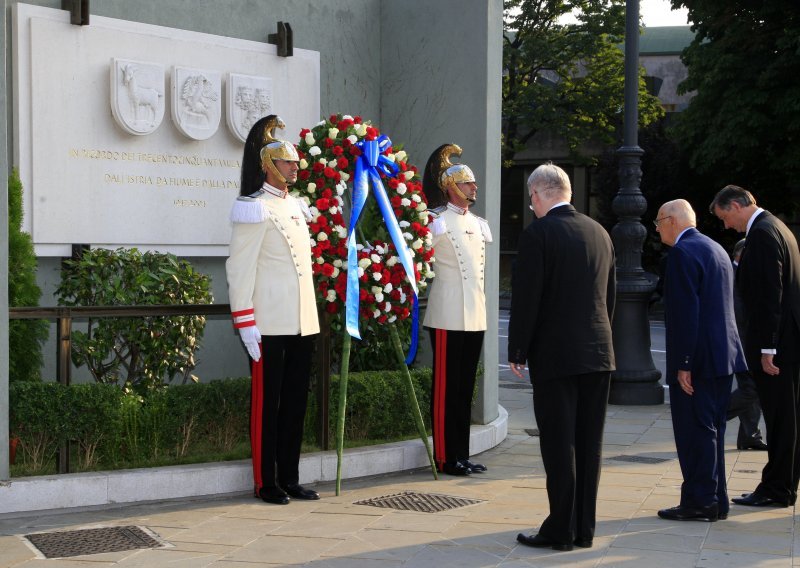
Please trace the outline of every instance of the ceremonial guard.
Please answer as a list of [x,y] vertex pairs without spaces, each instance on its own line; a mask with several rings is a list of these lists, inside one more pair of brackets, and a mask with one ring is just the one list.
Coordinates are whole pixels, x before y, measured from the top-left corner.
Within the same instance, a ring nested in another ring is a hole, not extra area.
[[245,143],[241,175],[241,196],[237,198],[231,211],[232,231],[229,257],[226,267],[233,321],[248,352],[252,364],[251,439],[255,494],[267,503],[288,504],[291,499],[320,499],[318,494],[299,485],[299,465],[314,335],[320,333],[311,270],[311,242],[307,223],[311,215],[305,202],[288,195],[288,187],[297,180],[299,156],[293,144],[274,139],[273,130],[285,127],[279,117],[272,115],[259,120],[251,129]]
[[429,228],[432,234],[435,253],[435,277],[431,287],[423,325],[429,329],[433,351],[434,376],[432,381],[431,412],[435,461],[440,472],[461,476],[486,471],[486,466],[469,461],[471,409],[478,362],[480,357],[484,333],[487,328],[484,285],[485,243],[492,240],[487,221],[471,213],[468,208],[475,203],[477,186],[473,172],[465,164],[451,164],[450,155],[461,156],[461,150],[456,144],[445,144],[434,151],[425,168],[423,186],[430,209]]

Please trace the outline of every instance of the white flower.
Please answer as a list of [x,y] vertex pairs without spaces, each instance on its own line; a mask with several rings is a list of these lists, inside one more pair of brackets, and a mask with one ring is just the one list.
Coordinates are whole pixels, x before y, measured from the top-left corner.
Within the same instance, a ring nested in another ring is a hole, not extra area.
[[413,237],[410,233],[406,232],[403,232],[402,234],[405,240],[409,241],[413,239]]
[[334,127],[335,128],[329,128],[328,131],[328,138],[332,139],[336,139],[339,133],[339,129]]
[[395,155],[392,153],[391,153],[386,156],[390,161],[395,162]]
[[432,244],[432,233],[428,232],[428,234],[426,234],[424,239],[425,243],[427,246],[431,246]]
[[334,267],[340,268],[343,264],[342,260],[337,258],[333,262]]
[[363,259],[359,259],[358,264],[359,267],[363,269],[371,265],[372,261],[368,258],[361,258]]
[[308,192],[313,194],[316,190],[316,185],[314,182],[310,182],[307,186],[307,190]]
[[422,201],[421,197],[417,194],[412,194],[411,197],[412,200],[418,203],[419,203]]
[[[350,179],[350,175],[346,172],[341,171],[340,174],[341,180],[344,182],[348,181]],[[346,183],[345,186],[346,188]]]
[[416,251],[420,249],[421,248],[423,243],[421,239],[417,239],[411,244],[411,248]]
[[401,304],[406,302],[407,297],[403,291],[401,290],[400,296],[400,300],[399,301]]
[[317,263],[319,264],[323,264],[324,262],[324,258],[320,257],[319,256],[316,260]]
[[[312,206],[311,206],[309,210],[311,214],[313,219],[316,221],[319,215],[319,211],[316,207]],[[309,199],[306,197],[304,197],[304,199]],[[310,204],[310,200],[308,203]]]
[[324,232],[320,231],[322,232],[319,232],[316,238],[317,241],[324,241],[328,240],[328,235]]
[[356,245],[357,250],[360,251],[364,248],[364,245],[359,243],[359,244]]
[[418,212],[422,212],[426,210],[427,208],[427,204],[423,202],[420,202],[416,208],[416,209]]
[[391,267],[395,265],[399,260],[400,259],[396,256],[391,256],[390,258],[386,260],[386,263],[385,263],[387,267]]
[[395,153],[395,155],[396,161],[401,162],[406,160],[407,158],[407,153],[403,150],[401,150]]
[[[336,185],[335,190],[336,188],[337,195],[341,196],[346,188],[346,183],[342,180],[340,183]],[[344,172],[341,172],[342,176],[344,175]],[[342,179],[344,179],[343,176]]]
[[330,207],[329,210],[330,214],[335,214],[338,212],[338,208],[334,206],[335,207]]
[[347,140],[349,140],[351,144],[355,144],[358,140],[358,137],[355,135],[351,135],[347,137]]
[[382,274],[379,272],[374,272],[373,271],[372,276],[375,281],[380,281],[382,278]]
[[422,264],[423,263],[420,262],[416,263],[415,267],[418,272],[421,272],[422,270]]
[[[429,223],[429,218],[427,214],[428,213],[423,212],[419,214],[419,219],[421,224],[424,225],[428,225]],[[420,204],[423,205],[425,204]]]
[[373,313],[373,318],[378,318],[381,314],[380,310],[378,309],[376,309]]
[[347,237],[347,229],[343,226],[339,225],[335,227],[335,229],[339,237],[343,239]]
[[376,244],[375,250],[377,253],[381,255],[384,254],[385,250],[383,246],[377,245]]
[[390,303],[388,302],[385,303],[384,311],[386,312],[390,312],[392,307]]
[[402,220],[398,223],[401,229],[402,228],[406,228],[410,226],[410,224],[408,221]]
[[305,135],[304,142],[310,146],[314,145],[316,141],[314,137],[312,132],[309,132]]
[[334,278],[335,278],[339,275],[340,271],[340,269],[336,267],[335,266],[331,277]]
[[335,289],[329,289],[327,292],[326,296],[326,300],[329,302],[333,302],[336,300],[337,294]]
[[317,160],[322,166],[327,166],[327,160],[323,157],[322,157]]
[[374,295],[378,294],[382,292],[382,288],[379,286],[372,286],[370,289],[371,293]]
[[373,263],[380,263],[381,260],[379,255],[377,254],[373,254],[371,255],[370,256],[370,260],[371,259]]
[[397,188],[396,191],[397,194],[401,195],[405,194],[407,190],[407,186],[403,183],[399,183]]
[[401,201],[401,205],[404,207],[409,207],[411,202],[408,198],[402,198]]
[[414,171],[410,170],[403,172],[403,174],[406,179],[407,180],[411,180],[414,176],[415,175]]
[[383,294],[379,292],[380,293],[375,294],[376,303],[377,302],[383,302],[384,298]]
[[353,120],[353,117],[350,115],[345,114],[345,115],[342,116],[343,121],[344,120]]
[[300,160],[299,164],[299,168],[302,169],[306,169],[308,166],[308,162],[304,158]]
[[385,293],[389,293],[392,291],[393,287],[391,283],[391,281],[384,286],[383,290]]
[[326,122],[324,119],[320,121],[314,126],[321,126],[326,124]]
[[312,156],[317,156],[321,154],[321,149],[317,146],[313,146],[309,149],[308,153]]
[[397,320],[397,316],[395,315],[393,315],[389,317],[387,321],[389,323],[393,323]]
[[355,131],[358,136],[365,136],[367,132],[367,126],[365,123],[361,123],[363,124],[355,125]]
[[[420,280],[419,284],[418,282],[418,286],[419,288],[423,288],[427,287],[427,282],[424,280]],[[428,277],[432,277],[432,273],[431,272],[428,276]]]

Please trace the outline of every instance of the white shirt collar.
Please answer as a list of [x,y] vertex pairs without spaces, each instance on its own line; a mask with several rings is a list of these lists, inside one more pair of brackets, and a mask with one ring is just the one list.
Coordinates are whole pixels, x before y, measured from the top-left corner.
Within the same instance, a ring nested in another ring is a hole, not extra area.
[[262,186],[262,189],[266,192],[277,197],[285,199],[288,194],[288,192],[275,187],[271,185],[265,181]]
[[468,209],[460,207],[450,202],[447,203],[447,208],[456,213],[460,215],[464,215],[467,213]]
[[759,215],[765,210],[762,208],[758,207],[753,215],[752,215],[748,221],[745,234],[747,235],[748,234],[751,227],[758,215]]
[[563,201],[562,201],[555,204],[551,207],[548,210],[548,212],[558,207],[564,206],[565,205],[569,205],[569,202]]

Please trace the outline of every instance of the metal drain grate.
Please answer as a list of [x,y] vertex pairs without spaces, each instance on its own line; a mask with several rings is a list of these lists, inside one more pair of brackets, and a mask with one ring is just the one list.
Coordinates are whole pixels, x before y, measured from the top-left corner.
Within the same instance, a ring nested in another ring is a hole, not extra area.
[[523,430],[530,436],[533,437],[538,437],[540,434],[538,429],[527,429]]
[[510,382],[500,382],[499,385],[500,388],[515,389],[532,390],[532,385],[528,383]]
[[159,548],[163,544],[137,526],[124,526],[122,527],[111,527],[30,534],[24,536],[47,558],[58,558],[114,552],[147,548]]
[[438,494],[429,494],[407,491],[401,493],[354,502],[358,505],[364,505],[401,510],[431,513],[435,513],[475,504],[482,502],[482,500],[464,498]]
[[645,456],[619,455],[607,459],[613,461],[631,462],[636,463],[657,464],[667,462],[672,460],[672,458],[661,458]]

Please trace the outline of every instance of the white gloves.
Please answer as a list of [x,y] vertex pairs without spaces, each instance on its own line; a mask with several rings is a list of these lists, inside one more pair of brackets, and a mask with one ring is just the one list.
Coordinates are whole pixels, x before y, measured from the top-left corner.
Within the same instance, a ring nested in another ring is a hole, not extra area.
[[240,337],[250,356],[256,362],[261,358],[261,352],[259,344],[261,341],[261,334],[257,327],[255,325],[251,326],[245,327],[239,329]]

